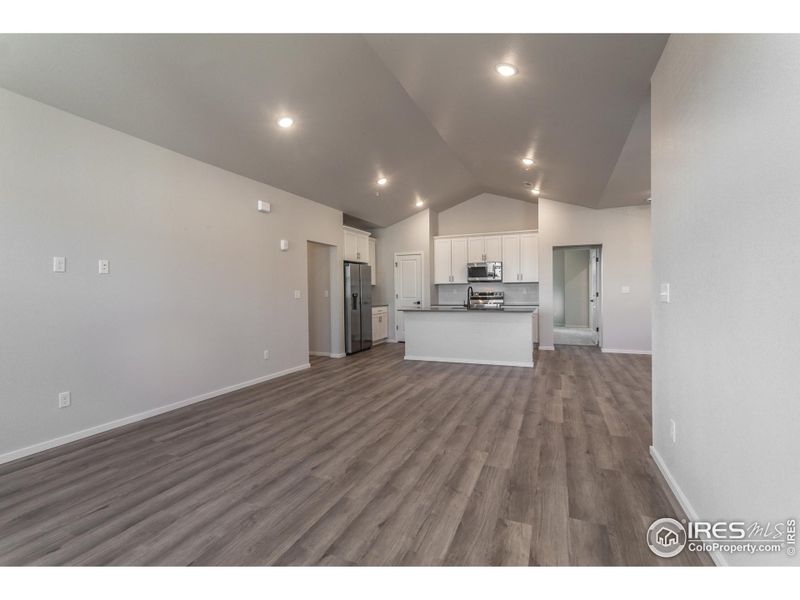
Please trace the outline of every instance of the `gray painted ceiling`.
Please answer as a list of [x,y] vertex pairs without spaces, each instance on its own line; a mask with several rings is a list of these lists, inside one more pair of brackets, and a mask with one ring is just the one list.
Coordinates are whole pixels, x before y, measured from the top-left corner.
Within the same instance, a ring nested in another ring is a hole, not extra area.
[[[336,208],[366,222],[385,226],[415,213],[418,196],[433,210],[443,210],[484,191],[535,201],[522,182],[538,184],[544,197],[594,207],[641,203],[641,186],[649,187],[649,165],[637,159],[636,149],[649,144],[649,110],[641,109],[648,96],[649,79],[666,42],[664,35],[180,35],[36,35],[0,35],[0,86],[137,137]],[[503,60],[515,63],[521,72],[508,80],[497,76],[492,67]],[[524,172],[519,159],[533,150],[537,166]],[[284,131],[275,120],[286,113],[296,118],[295,126]],[[390,178],[385,189],[375,185],[379,174]]]

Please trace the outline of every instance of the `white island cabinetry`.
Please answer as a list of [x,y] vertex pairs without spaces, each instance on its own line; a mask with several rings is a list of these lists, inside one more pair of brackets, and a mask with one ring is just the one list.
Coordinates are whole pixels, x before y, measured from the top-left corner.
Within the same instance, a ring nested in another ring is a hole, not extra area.
[[412,360],[499,365],[522,367],[533,367],[533,309],[480,310],[423,308],[404,310],[405,336],[405,360]]

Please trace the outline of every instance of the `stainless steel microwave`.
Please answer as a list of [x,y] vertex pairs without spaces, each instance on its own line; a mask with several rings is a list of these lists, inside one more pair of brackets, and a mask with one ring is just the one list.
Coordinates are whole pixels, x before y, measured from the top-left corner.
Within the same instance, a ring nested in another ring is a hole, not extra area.
[[502,282],[502,262],[477,262],[467,264],[467,280],[470,282]]

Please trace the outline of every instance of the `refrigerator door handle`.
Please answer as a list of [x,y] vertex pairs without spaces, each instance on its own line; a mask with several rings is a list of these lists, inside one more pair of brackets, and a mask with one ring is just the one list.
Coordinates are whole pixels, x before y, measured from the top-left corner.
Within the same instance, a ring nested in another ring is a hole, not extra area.
[[358,308],[358,293],[352,293],[352,310],[357,310]]

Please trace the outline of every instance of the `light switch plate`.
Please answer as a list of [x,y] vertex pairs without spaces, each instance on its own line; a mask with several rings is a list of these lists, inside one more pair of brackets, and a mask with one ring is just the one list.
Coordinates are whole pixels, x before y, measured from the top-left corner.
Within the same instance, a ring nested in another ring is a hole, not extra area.
[[271,204],[268,202],[259,200],[257,203],[257,210],[260,212],[266,213],[270,213],[271,211]]
[[109,274],[109,260],[107,259],[99,259],[98,264],[98,273],[101,274]]
[[302,297],[301,294],[301,290],[294,290],[294,297],[295,299],[299,299]]
[[290,241],[284,239],[280,240],[280,247],[281,251],[287,251],[289,248],[289,242]]
[[621,293],[624,294],[629,294],[630,292],[630,286],[622,286],[621,289]]
[[71,394],[69,391],[65,391],[58,394],[58,408],[65,408],[71,406]]
[[660,291],[659,298],[660,302],[665,303],[670,303],[670,283],[660,283]]
[[53,257],[53,272],[57,272],[61,273],[65,272],[66,264],[66,257],[61,257],[55,256],[57,257]]

